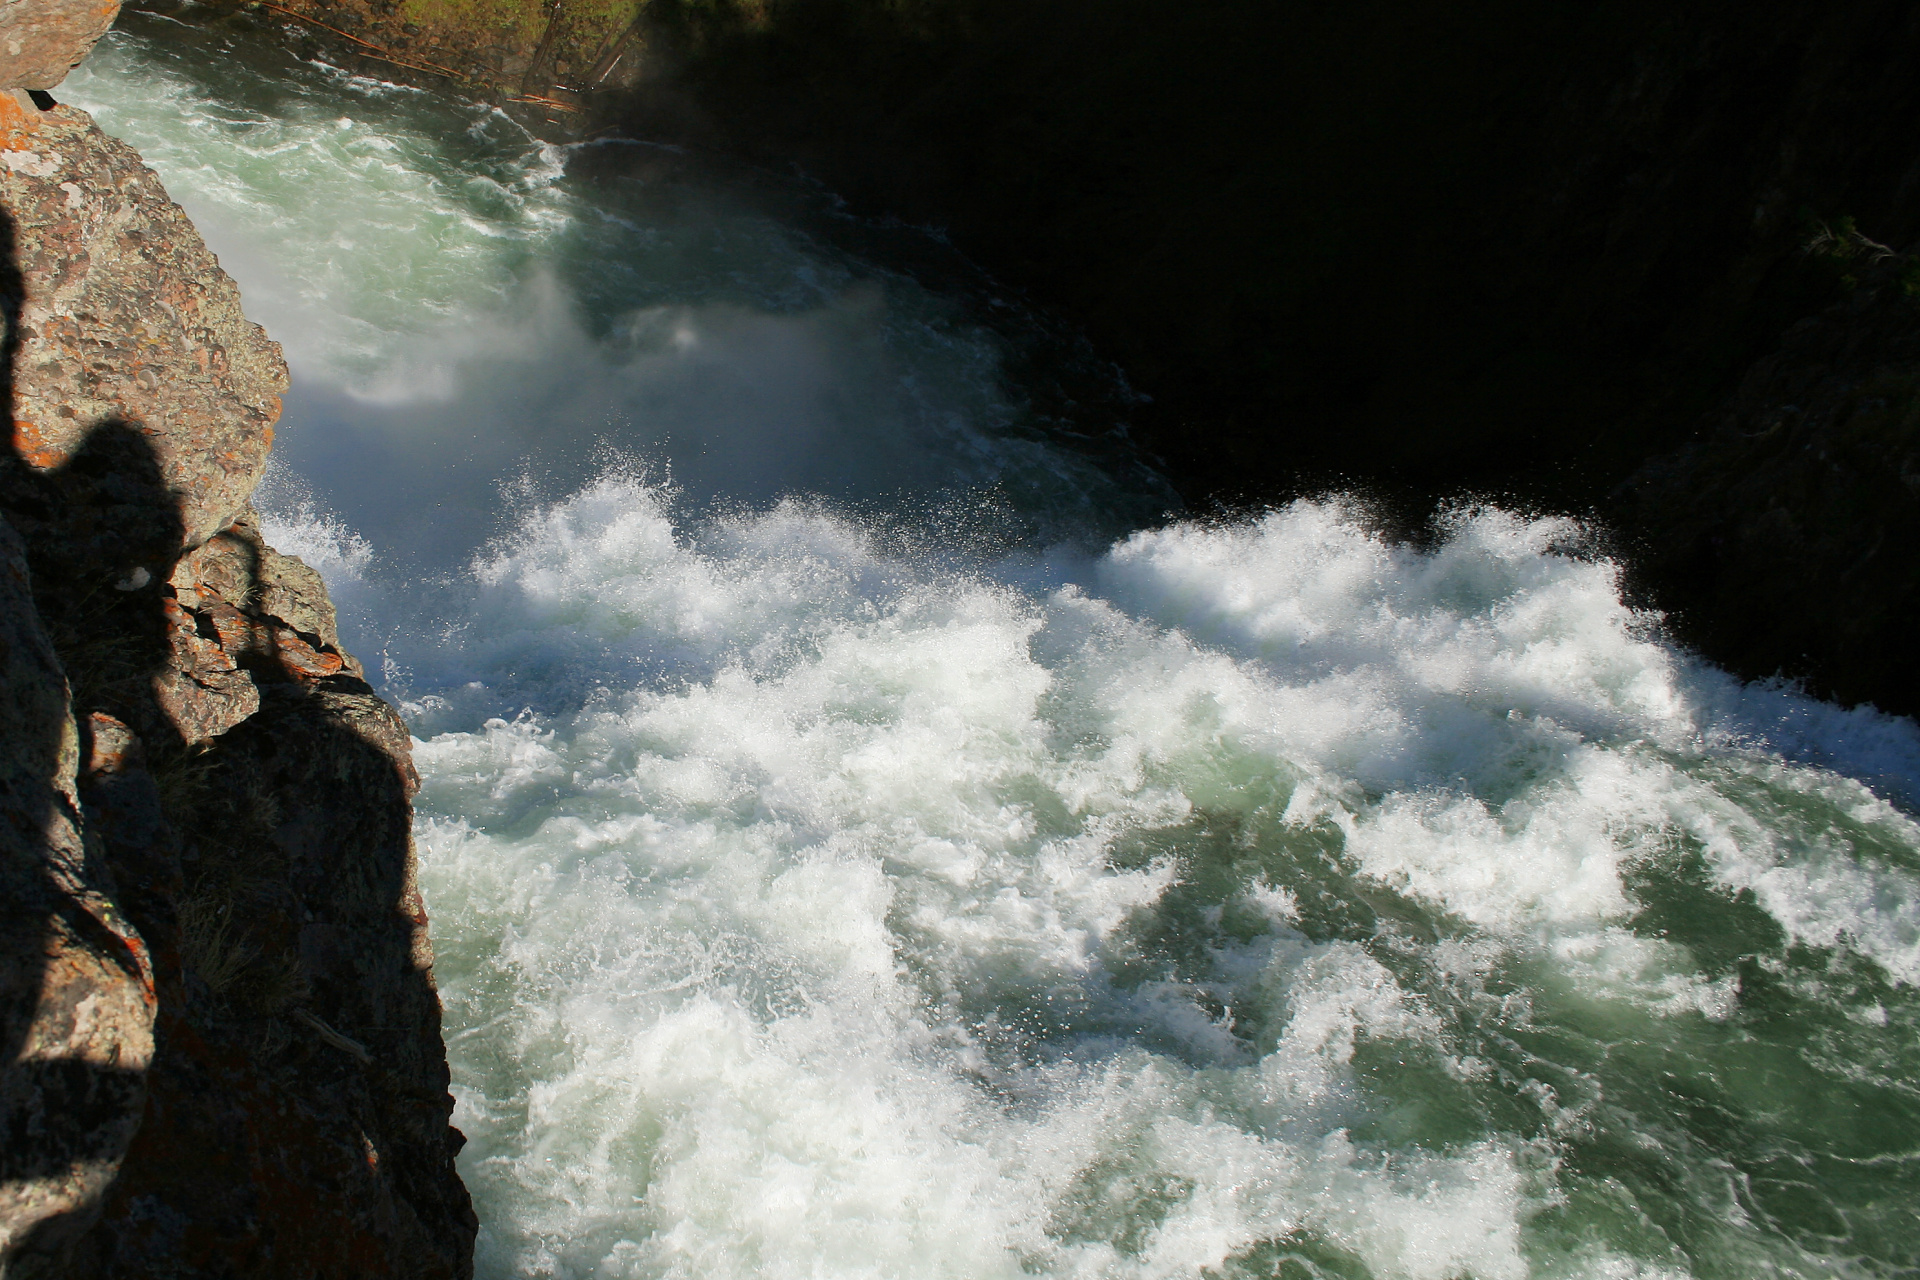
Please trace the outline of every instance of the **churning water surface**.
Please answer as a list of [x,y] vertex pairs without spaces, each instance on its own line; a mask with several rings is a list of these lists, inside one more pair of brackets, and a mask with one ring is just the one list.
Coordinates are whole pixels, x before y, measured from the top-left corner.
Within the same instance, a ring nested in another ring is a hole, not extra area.
[[418,834],[485,1277],[1371,1277],[1382,1280],[1920,1275],[1920,823],[1920,736],[1913,723],[1738,682],[1665,644],[1573,522],[1461,508],[1427,550],[1394,545],[1349,501],[1300,502],[1241,523],[1191,523],[1122,447],[1051,430],[1036,379],[1085,353],[1043,340],[984,283],[923,288],[910,233],[842,225],[818,194],[637,143],[541,146],[495,112],[293,61],[267,47],[137,14],[62,90],[140,148],[220,253],[295,371],[265,507],[276,542],[326,572],[351,639],[410,717],[423,779]]

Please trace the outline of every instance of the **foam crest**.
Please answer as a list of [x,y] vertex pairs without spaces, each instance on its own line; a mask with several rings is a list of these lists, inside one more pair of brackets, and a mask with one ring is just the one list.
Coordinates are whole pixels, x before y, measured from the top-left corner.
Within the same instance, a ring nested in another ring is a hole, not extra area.
[[[1339,501],[1295,503],[1251,525],[1228,529],[1181,525],[1136,534],[1113,550],[1099,576],[1103,594],[1129,610],[1180,629],[1194,639],[1259,662],[1288,684],[1362,678],[1378,696],[1394,698],[1401,722],[1438,712],[1556,722],[1587,736],[1662,731],[1684,714],[1671,653],[1645,637],[1650,621],[1621,604],[1615,566],[1573,554],[1583,541],[1577,526],[1563,519],[1527,520],[1499,511],[1458,512],[1445,522],[1446,539],[1430,554],[1395,545],[1369,529],[1364,511]],[[1445,774],[1441,763],[1413,760],[1410,773],[1380,776],[1380,784],[1403,784]],[[1485,740],[1466,720],[1453,727]],[[1496,733],[1488,754],[1505,753]],[[1453,735],[1430,733],[1437,747]]]
[[[1915,975],[1913,886],[1911,822],[1851,779],[1781,763],[1766,749],[1775,742],[1821,763],[1842,754],[1892,770],[1890,793],[1902,796],[1920,771],[1913,724],[1861,710],[1841,712],[1779,688],[1729,689],[1725,676],[1672,653],[1619,598],[1616,569],[1584,555],[1577,527],[1561,519],[1527,521],[1499,511],[1456,511],[1445,524],[1447,539],[1430,554],[1395,546],[1368,530],[1362,511],[1339,503],[1299,503],[1235,530],[1180,526],[1133,535],[1102,564],[1098,579],[1114,602],[1261,666],[1286,687],[1289,748],[1386,796],[1353,816],[1347,848],[1366,872],[1485,927],[1518,932],[1594,927],[1638,910],[1624,877],[1677,842],[1698,844],[1729,889],[1754,891],[1795,938],[1821,946],[1850,941],[1907,981]],[[1724,789],[1699,776],[1708,754],[1764,785]],[[1816,823],[1796,822],[1784,791],[1823,798]],[[1834,836],[1830,819],[1858,812],[1859,839]]]
[[269,460],[267,472],[253,499],[265,511],[261,517],[261,530],[269,544],[284,554],[297,557],[322,574],[333,596],[355,595],[367,586],[373,571],[374,552],[372,544],[319,502],[309,487],[274,460]]
[[[1126,540],[1072,584],[1035,588],[1030,565],[965,572],[884,552],[857,524],[798,503],[686,525],[661,487],[613,473],[564,502],[538,507],[472,573],[475,601],[421,744],[423,853],[455,1020],[463,1107],[494,1274],[1199,1276],[1276,1268],[1382,1277],[1677,1276],[1668,1253],[1599,1246],[1560,1161],[1602,1122],[1588,1084],[1612,1071],[1510,1057],[1535,1020],[1655,1044],[1729,1027],[1697,1052],[1738,1053],[1742,979],[1691,941],[1639,931],[1673,878],[1704,868],[1711,903],[1748,890],[1780,932],[1752,944],[1792,966],[1781,939],[1871,957],[1892,980],[1910,978],[1914,824],[1861,784],[1761,749],[1690,683],[1692,669],[1619,602],[1613,570],[1574,549],[1571,525],[1466,512],[1431,553],[1389,545],[1341,503],[1298,504],[1249,527],[1176,526]],[[474,721],[501,689],[545,711]],[[1734,1242],[1757,1256],[1801,1256],[1751,1225]]]

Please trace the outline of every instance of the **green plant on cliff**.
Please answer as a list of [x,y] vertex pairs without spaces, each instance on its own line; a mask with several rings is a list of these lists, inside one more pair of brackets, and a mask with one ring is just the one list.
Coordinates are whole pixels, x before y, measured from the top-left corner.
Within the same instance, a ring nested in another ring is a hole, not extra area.
[[1806,252],[1837,261],[1856,261],[1878,262],[1898,256],[1892,248],[1868,237],[1859,231],[1853,216],[1842,216],[1829,223],[1819,221],[1805,246]]
[[1806,255],[1835,269],[1840,286],[1850,291],[1866,283],[1878,286],[1890,284],[1905,297],[1920,297],[1920,254],[1902,253],[1860,232],[1853,216],[1842,216],[1829,221],[1810,219],[1802,248]]
[[403,29],[418,28],[430,43],[444,39],[455,44],[490,42],[536,63],[531,70],[557,73],[561,79],[583,77],[601,53],[626,31],[646,4],[643,0],[500,0],[402,0],[394,16]]
[[1860,270],[1885,263],[1900,256],[1891,247],[1868,237],[1859,231],[1852,216],[1842,216],[1830,222],[1816,221],[1803,247],[1808,255],[1840,268],[1839,283],[1846,289],[1855,289],[1861,282]]
[[530,45],[539,40],[546,18],[542,6],[519,0],[403,0],[397,14],[401,21],[429,30],[451,28],[465,31],[495,33],[501,40],[518,45]]
[[201,979],[216,998],[224,998],[247,968],[257,957],[257,950],[246,942],[233,927],[232,904],[220,901],[212,895],[187,895],[180,904],[181,951],[183,963]]
[[162,813],[169,815],[191,814],[199,804],[211,781],[212,765],[204,750],[188,747],[152,752],[148,764],[159,794]]

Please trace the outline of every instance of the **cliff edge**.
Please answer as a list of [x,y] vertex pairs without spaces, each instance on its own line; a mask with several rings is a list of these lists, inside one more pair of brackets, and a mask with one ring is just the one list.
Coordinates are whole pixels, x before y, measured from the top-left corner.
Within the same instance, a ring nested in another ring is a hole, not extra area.
[[242,314],[237,288],[135,152],[47,94],[112,20],[114,7],[60,0],[10,0],[0,51],[0,373],[13,439],[0,465],[0,699],[7,716],[0,759],[0,1035],[0,1272],[8,1276],[469,1276],[476,1222],[452,1161],[458,1149],[426,920],[414,881],[410,798],[417,785],[404,726],[340,645],[327,592],[315,571],[265,544],[248,500],[264,469],[287,373],[277,346]]

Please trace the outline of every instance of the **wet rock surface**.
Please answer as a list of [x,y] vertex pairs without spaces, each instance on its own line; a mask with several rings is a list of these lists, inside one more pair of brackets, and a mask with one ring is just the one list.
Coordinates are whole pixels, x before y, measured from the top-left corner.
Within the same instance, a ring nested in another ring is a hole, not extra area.
[[247,500],[263,471],[286,374],[277,346],[240,313],[238,291],[132,149],[100,133],[82,113],[0,92],[0,300],[5,302],[4,392],[15,446],[0,463],[0,698],[8,722],[1,759],[0,1028],[8,1038],[0,1087],[0,1262],[11,1276],[468,1276],[476,1222],[452,1161],[458,1149],[425,914],[414,882],[410,797],[417,786],[405,727],[342,650],[320,576],[265,544]]

